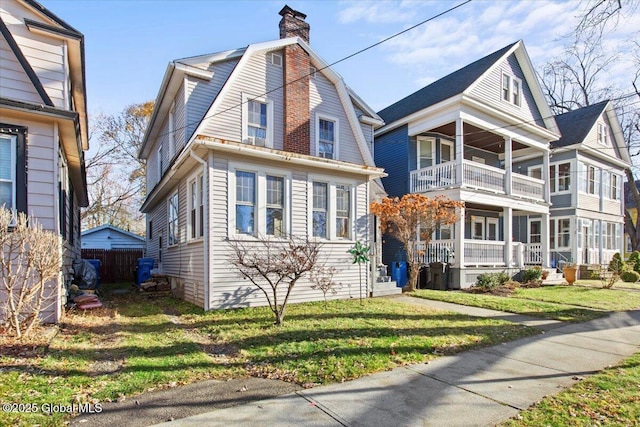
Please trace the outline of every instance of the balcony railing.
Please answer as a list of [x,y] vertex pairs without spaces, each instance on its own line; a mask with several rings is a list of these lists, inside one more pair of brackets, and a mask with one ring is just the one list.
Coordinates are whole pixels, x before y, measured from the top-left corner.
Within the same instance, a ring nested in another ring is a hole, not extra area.
[[464,240],[464,261],[465,265],[492,266],[505,266],[505,241],[473,240]]
[[[420,193],[457,186],[486,190],[500,194],[507,194],[506,172],[502,169],[463,159],[462,168],[462,180],[458,179],[456,172],[456,162],[452,161],[412,171],[410,175],[410,189],[412,193]],[[544,201],[544,181],[519,174],[513,172],[511,182],[511,194],[528,199],[539,201]]]

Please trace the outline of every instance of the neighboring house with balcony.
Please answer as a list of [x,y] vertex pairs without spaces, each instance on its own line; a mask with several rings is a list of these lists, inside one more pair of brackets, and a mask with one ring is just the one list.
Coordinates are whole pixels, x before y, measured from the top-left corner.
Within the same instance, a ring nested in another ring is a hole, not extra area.
[[[230,268],[231,241],[255,242],[260,235],[276,239],[288,235],[318,239],[323,243],[321,257],[324,263],[337,269],[334,281],[344,283],[336,297],[345,298],[358,295],[358,266],[351,263],[348,251],[357,240],[373,245],[374,228],[369,212],[369,203],[381,190],[374,180],[385,173],[374,165],[371,149],[374,129],[383,124],[379,116],[346,86],[341,77],[309,47],[309,28],[305,15],[286,6],[281,10],[280,39],[222,52],[176,60],[169,63],[139,156],[147,161],[147,197],[141,209],[147,215],[147,256],[155,258],[159,267],[169,278],[175,292],[188,301],[207,309],[266,305],[264,295]],[[312,290],[307,276],[298,282],[289,301],[296,302],[322,299],[322,291]]]
[[80,257],[80,208],[88,205],[84,160],[84,153],[88,148],[88,126],[86,110],[85,64],[83,35],[34,0],[3,0],[0,4],[0,205],[17,212],[28,214],[46,229],[61,235],[59,250],[63,260],[63,268],[59,276],[47,283],[42,319],[48,323],[60,320],[65,295],[64,280],[68,275],[72,260]]
[[[552,267],[560,266],[565,262],[574,262],[581,265],[607,265],[614,254],[623,252],[624,232],[624,203],[623,194],[624,170],[630,166],[630,157],[613,104],[609,100],[555,116],[562,137],[552,143],[552,158],[549,164],[549,184],[552,203],[549,230]],[[542,163],[528,165],[529,175],[539,177],[541,173]],[[533,227],[533,219],[529,217],[529,228]],[[520,231],[525,232],[525,224],[521,223]]]
[[[391,197],[417,192],[431,197],[442,195],[465,202],[456,224],[438,229],[427,247],[421,242],[422,263],[441,261],[452,264],[453,284],[465,287],[474,283],[480,272],[509,270],[513,272],[527,264],[549,265],[549,232],[547,228],[550,206],[548,166],[540,176],[530,177],[523,166],[530,159],[539,159],[547,167],[550,163],[550,143],[560,138],[557,125],[543,94],[523,42],[518,41],[450,74],[380,111],[384,126],[375,131],[375,162],[390,175],[381,181]],[[540,217],[540,227],[536,244],[530,245],[528,239],[517,240],[515,217]],[[386,238],[382,257],[387,264],[402,256],[402,246],[396,241]]]

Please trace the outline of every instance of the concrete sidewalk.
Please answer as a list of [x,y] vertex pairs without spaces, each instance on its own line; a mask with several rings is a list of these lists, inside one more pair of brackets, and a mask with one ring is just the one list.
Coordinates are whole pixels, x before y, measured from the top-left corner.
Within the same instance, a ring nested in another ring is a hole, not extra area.
[[547,333],[479,350],[465,352],[455,356],[443,357],[427,364],[414,365],[372,375],[344,383],[318,387],[275,398],[202,414],[161,424],[166,427],[217,426],[241,425],[248,426],[489,426],[511,417],[544,397],[572,385],[584,377],[616,364],[640,350],[640,310],[612,314],[603,318],[584,323],[559,326],[555,324]]

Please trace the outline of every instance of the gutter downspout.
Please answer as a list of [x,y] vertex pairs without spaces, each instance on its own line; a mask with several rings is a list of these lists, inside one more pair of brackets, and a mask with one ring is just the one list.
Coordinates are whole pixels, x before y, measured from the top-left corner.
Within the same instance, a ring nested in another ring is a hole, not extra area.
[[204,221],[203,234],[204,286],[204,311],[210,311],[210,289],[209,266],[209,189],[208,166],[207,162],[190,150],[188,155],[201,164],[203,168],[203,185],[206,183],[207,192],[203,190],[202,193],[204,198],[206,193],[206,203],[203,199],[203,217],[200,221]]

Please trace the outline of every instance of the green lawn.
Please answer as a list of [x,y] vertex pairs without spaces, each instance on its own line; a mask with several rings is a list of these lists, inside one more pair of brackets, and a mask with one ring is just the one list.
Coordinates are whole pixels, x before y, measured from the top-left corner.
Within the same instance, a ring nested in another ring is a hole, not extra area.
[[565,304],[554,303],[513,297],[507,297],[484,294],[476,294],[461,292],[447,292],[431,290],[417,290],[411,295],[416,297],[460,304],[496,310],[527,315],[537,317],[572,322],[580,322],[594,319],[603,315],[603,311],[596,311],[586,308],[572,306]]
[[[205,313],[190,304],[168,297],[151,298],[130,293],[105,298],[107,308],[85,313],[69,314],[49,347],[17,347],[0,339],[0,401],[6,403],[61,404],[103,402],[157,388],[170,387],[209,378],[235,378],[250,375],[281,379],[309,386],[347,380],[405,364],[423,362],[438,356],[515,339],[537,333],[534,329],[490,319],[481,319],[383,300],[357,300],[289,305],[284,326],[274,327],[272,313],[266,307]],[[0,425],[24,425],[59,426],[69,418],[63,414],[18,414],[0,412]]]
[[552,426],[556,427],[573,426],[629,426],[638,425],[640,418],[640,354],[639,352],[618,366],[607,369],[582,381],[576,385],[556,395],[546,397],[541,401],[527,410],[521,412],[518,417],[500,425],[514,427],[521,426]]
[[640,308],[640,292],[618,289],[605,289],[592,287],[574,286],[546,286],[538,288],[525,288],[517,289],[513,297],[518,298],[579,306],[589,308],[611,311],[622,311]]

